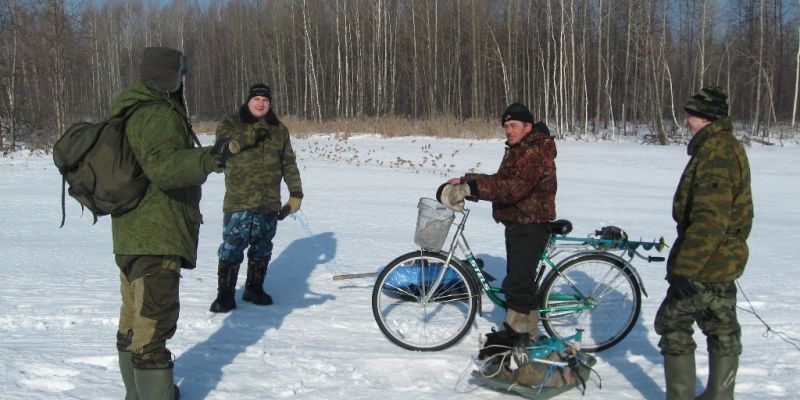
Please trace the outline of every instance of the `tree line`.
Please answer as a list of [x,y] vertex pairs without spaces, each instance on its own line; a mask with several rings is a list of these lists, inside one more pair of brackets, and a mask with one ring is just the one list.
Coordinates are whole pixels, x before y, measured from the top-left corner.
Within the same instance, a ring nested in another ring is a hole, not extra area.
[[773,135],[777,126],[795,126],[800,49],[798,45],[798,3],[779,0],[235,0],[115,0],[105,1],[29,0],[0,0],[0,147],[12,147],[22,140],[33,146],[49,146],[72,122],[105,117],[115,96],[138,79],[138,63],[144,46],[167,46],[182,50],[191,59],[185,95],[193,121],[214,121],[238,109],[250,84],[263,81],[273,88],[276,113],[314,121],[395,117],[419,120],[442,118],[496,120],[506,105],[519,100],[529,106],[536,119],[546,120],[556,135],[625,135],[645,129],[662,144],[682,134],[682,105],[693,92],[705,85],[719,85],[730,94],[731,115],[746,128],[749,139]]

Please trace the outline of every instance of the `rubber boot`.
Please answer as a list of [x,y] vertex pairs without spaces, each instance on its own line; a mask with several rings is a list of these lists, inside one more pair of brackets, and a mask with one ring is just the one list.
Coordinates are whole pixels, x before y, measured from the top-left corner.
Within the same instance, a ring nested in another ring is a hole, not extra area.
[[134,372],[136,388],[139,395],[142,400],[176,400],[180,398],[180,393],[177,386],[173,384],[173,368],[161,369],[140,369],[136,368]]
[[218,268],[218,292],[217,297],[212,304],[210,308],[210,312],[221,313],[225,313],[236,308],[235,297],[234,299],[235,289],[240,265],[220,260]]
[[125,400],[139,400],[138,392],[137,391],[134,376],[134,368],[131,359],[131,353],[126,351],[118,351],[119,368],[125,388]]
[[529,314],[524,314],[516,311],[510,308],[507,308],[504,323],[511,327],[514,332],[521,333],[528,332],[530,329],[530,321]]
[[705,400],[730,400],[734,399],[734,395],[735,379],[738,368],[738,356],[720,356],[710,355],[709,364],[709,375],[705,391],[696,399]]
[[241,299],[259,305],[270,305],[274,303],[270,295],[263,290],[263,286],[269,260],[262,261],[248,261],[247,278],[243,295]]
[[690,400],[694,399],[695,393],[695,383],[696,375],[694,354],[689,354],[685,355],[664,355],[664,366],[666,386],[666,396],[667,400]]

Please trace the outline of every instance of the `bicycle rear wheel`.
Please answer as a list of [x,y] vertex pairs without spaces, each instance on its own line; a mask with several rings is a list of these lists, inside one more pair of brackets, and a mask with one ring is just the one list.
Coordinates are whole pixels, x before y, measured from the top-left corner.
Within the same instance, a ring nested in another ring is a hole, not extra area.
[[637,321],[641,306],[641,290],[638,280],[622,261],[600,254],[587,254],[567,261],[557,267],[557,272],[549,273],[542,287],[542,323],[549,335],[563,338],[574,334],[577,329],[583,329],[581,349],[587,351],[601,351],[613,346],[622,340],[631,330]]
[[432,287],[437,276],[445,266],[446,256],[438,253],[423,251],[416,251],[401,256],[389,263],[378,276],[373,290],[372,301],[373,315],[382,332],[394,343],[404,348],[419,351],[437,351],[451,346],[460,340],[469,330],[477,312],[478,302],[478,295],[476,287],[468,277],[469,272],[453,259],[447,266],[441,283],[437,288]]

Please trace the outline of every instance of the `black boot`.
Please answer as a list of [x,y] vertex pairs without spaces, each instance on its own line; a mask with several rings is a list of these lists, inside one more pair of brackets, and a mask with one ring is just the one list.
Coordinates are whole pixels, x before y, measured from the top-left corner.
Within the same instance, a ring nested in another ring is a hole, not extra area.
[[263,285],[269,260],[262,261],[248,261],[247,279],[244,292],[242,298],[245,301],[251,302],[258,305],[270,305],[274,303],[270,295],[263,290]]
[[239,268],[239,265],[220,260],[218,268],[218,293],[217,297],[210,307],[210,312],[220,313],[224,313],[236,308],[234,296]]

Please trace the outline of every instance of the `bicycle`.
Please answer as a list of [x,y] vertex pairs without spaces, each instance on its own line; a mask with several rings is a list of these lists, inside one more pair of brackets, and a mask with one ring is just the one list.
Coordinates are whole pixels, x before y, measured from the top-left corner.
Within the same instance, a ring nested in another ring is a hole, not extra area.
[[[455,212],[433,199],[421,198],[414,241],[421,249],[401,255],[386,265],[378,275],[373,289],[372,300],[373,315],[382,332],[394,343],[406,349],[420,351],[437,351],[450,347],[462,339],[470,329],[477,313],[482,314],[482,292],[497,306],[506,307],[501,288],[490,286],[481,261],[475,257],[463,234],[470,210],[458,211],[462,216],[452,237],[448,251],[441,250],[455,219]],[[609,237],[568,237],[573,225],[567,219],[550,222],[551,239],[541,258],[536,280],[541,298],[540,318],[546,332],[552,337],[565,338],[579,330],[583,331],[582,350],[592,352],[610,348],[625,338],[636,324],[641,308],[641,295],[647,295],[640,275],[630,262],[636,256],[651,262],[663,261],[665,257],[653,257],[640,254],[637,248],[662,250],[666,246],[663,238],[656,242],[631,241],[624,235]],[[557,263],[552,260],[565,252],[569,254]],[[453,256],[457,247],[461,251],[462,258]]]

